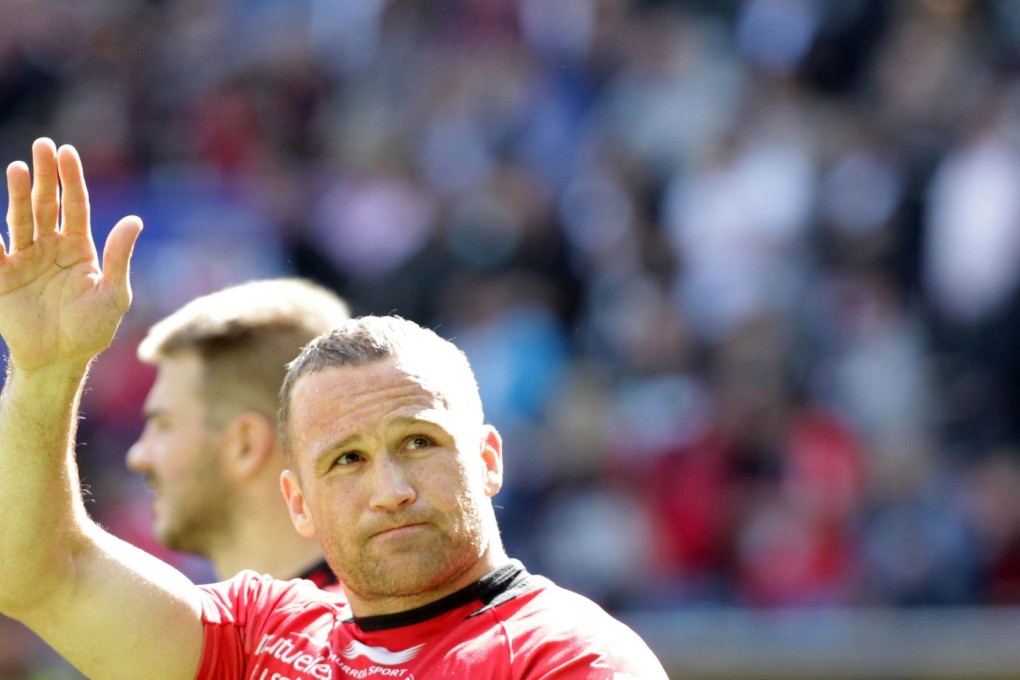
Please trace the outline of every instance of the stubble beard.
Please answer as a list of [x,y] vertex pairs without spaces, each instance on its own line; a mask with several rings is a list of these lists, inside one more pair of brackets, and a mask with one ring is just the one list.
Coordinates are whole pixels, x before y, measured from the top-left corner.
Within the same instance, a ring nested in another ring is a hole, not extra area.
[[157,532],[160,543],[169,549],[210,558],[221,537],[234,535],[232,507],[233,501],[229,489],[217,478],[210,476],[197,485],[188,485],[184,493],[164,500],[163,516],[157,518]]
[[203,509],[188,507],[184,513],[178,513],[164,522],[159,533],[160,543],[169,549],[211,558],[212,547],[216,542],[217,535],[230,535],[229,518],[221,509],[207,507]]
[[476,510],[463,514],[458,528],[444,531],[433,527],[426,535],[410,537],[406,547],[387,546],[380,540],[371,538],[359,540],[355,549],[327,538],[323,538],[323,548],[329,564],[345,585],[365,599],[399,598],[420,596],[443,587],[465,572],[482,557],[486,544],[486,534],[484,524]]

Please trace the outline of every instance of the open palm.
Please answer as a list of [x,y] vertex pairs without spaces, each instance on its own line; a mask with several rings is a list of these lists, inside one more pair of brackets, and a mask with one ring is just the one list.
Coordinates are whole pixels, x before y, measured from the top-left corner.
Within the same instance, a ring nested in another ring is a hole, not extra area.
[[9,201],[7,217],[9,241],[0,248],[0,333],[10,349],[12,363],[20,369],[30,370],[53,364],[86,362],[108,346],[131,299],[127,271],[132,250],[142,225],[136,217],[123,218],[112,230],[104,249],[102,269],[91,234],[88,198],[79,157],[73,147],[65,146],[58,151],[51,140],[39,139],[32,147],[34,178],[23,162],[12,163],[7,170]]

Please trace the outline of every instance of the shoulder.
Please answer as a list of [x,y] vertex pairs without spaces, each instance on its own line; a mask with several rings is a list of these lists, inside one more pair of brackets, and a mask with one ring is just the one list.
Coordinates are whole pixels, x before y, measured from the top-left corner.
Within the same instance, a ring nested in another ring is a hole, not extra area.
[[522,596],[517,610],[511,618],[526,624],[525,627],[535,626],[550,631],[558,629],[581,636],[597,636],[629,628],[588,597],[559,586],[545,577],[530,575],[530,590]]
[[559,586],[544,577],[531,575],[531,588],[497,612],[509,641],[518,657],[562,671],[601,668],[611,669],[645,678],[667,678],[661,665],[645,642],[631,629],[589,598]]
[[329,669],[319,657],[337,620],[349,614],[343,595],[322,591],[310,581],[302,580],[281,581],[246,570],[226,582],[199,586],[202,605],[204,640],[200,668],[196,678],[256,677],[257,670],[262,669],[262,677],[293,677],[282,672],[290,668],[289,664],[300,662],[309,668],[309,677],[328,677]]

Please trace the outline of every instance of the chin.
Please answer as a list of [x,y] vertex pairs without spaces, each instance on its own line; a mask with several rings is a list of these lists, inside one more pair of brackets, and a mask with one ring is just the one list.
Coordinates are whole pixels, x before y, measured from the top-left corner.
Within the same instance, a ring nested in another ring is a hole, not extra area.
[[343,582],[359,592],[371,597],[404,597],[418,595],[429,591],[441,584],[448,578],[449,566],[437,564],[432,556],[404,553],[381,559],[367,559],[355,562],[354,568],[343,570]]

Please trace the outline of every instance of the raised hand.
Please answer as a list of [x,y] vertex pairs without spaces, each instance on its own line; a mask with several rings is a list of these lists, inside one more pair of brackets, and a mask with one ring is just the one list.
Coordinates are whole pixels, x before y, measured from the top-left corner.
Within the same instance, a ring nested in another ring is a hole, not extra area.
[[130,305],[131,293],[128,275],[130,256],[143,224],[136,216],[125,217],[116,224],[106,241],[101,268],[90,226],[89,203],[80,159],[74,147],[62,146],[58,151],[51,140],[44,138],[35,141],[32,148],[34,178],[25,162],[15,161],[7,167],[9,202],[7,215],[8,243],[0,242],[0,334],[9,347],[12,365],[24,371],[52,365],[67,364],[84,366],[110,344],[122,317]]

